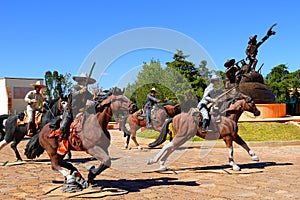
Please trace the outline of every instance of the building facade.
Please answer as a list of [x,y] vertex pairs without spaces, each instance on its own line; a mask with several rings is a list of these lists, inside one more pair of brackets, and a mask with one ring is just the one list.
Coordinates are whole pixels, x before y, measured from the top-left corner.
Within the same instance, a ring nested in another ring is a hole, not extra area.
[[25,110],[27,105],[25,101],[24,102],[24,98],[27,92],[33,89],[30,84],[32,84],[38,81],[44,82],[42,78],[13,78],[3,77],[5,78],[0,78],[0,114],[13,114],[18,113]]

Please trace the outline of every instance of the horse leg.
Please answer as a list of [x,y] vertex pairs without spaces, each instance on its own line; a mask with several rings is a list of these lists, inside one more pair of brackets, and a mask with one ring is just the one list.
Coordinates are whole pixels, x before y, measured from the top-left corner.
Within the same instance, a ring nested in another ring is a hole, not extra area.
[[87,152],[93,156],[98,160],[102,162],[98,168],[96,168],[93,166],[89,167],[88,170],[89,171],[88,178],[88,183],[92,183],[94,182],[94,178],[106,169],[110,167],[111,165],[111,160],[107,152],[103,150],[100,146],[93,146],[93,147],[88,149]]
[[17,160],[18,161],[22,161],[22,159],[18,151],[17,146],[18,145],[20,141],[14,140],[11,145],[11,147],[15,153]]
[[224,139],[224,140],[226,144],[227,150],[228,148],[229,158],[229,164],[233,167],[231,168],[235,171],[240,171],[240,167],[234,162],[233,156],[233,152],[232,137],[230,136],[226,136]]
[[169,135],[169,141],[171,142],[173,139],[172,131],[170,129],[168,133]]
[[75,182],[81,185],[82,188],[84,189],[88,187],[88,184],[82,176],[78,171],[76,167],[74,167],[71,163],[63,161],[62,160],[61,167],[71,170],[70,171],[70,175],[67,175],[67,183],[71,184],[75,184],[73,183]]
[[130,139],[130,135],[127,135],[126,138],[126,142],[124,146],[124,147],[126,150],[129,146]]
[[251,150],[244,140],[238,135],[236,135],[236,137],[234,141],[245,149],[251,157],[253,161],[259,161],[259,157],[255,154],[253,150]]
[[72,156],[71,151],[68,151],[66,155],[66,159],[69,160],[73,157]]
[[[169,143],[163,146],[163,147],[156,155],[153,159],[148,159],[147,164],[150,165],[154,163],[157,163],[164,155],[168,154],[168,155],[175,150],[173,150],[174,148],[174,144],[173,142],[169,142]],[[160,168],[162,169],[166,169],[166,167],[164,165],[165,161],[168,156],[160,163]]]
[[0,144],[0,150],[9,144],[5,139],[1,141]]
[[138,142],[137,143],[136,135],[136,131],[137,131],[135,127],[131,132],[131,138],[135,144],[137,146],[138,150],[142,150],[142,148]]

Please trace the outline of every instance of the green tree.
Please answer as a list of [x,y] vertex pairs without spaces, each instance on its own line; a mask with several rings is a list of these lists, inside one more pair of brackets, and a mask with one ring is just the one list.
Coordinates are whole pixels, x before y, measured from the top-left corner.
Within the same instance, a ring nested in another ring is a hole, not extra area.
[[290,92],[291,98],[291,100],[296,103],[300,102],[300,92],[299,94],[300,86],[300,70],[296,70],[296,71],[289,74],[288,77],[289,77],[288,80],[290,85],[290,89],[291,93]]
[[68,92],[72,86],[72,84],[70,80],[71,74],[69,73],[64,74],[66,75],[60,74],[56,71],[50,72],[52,71],[46,71],[44,77],[46,86],[45,93],[48,101],[54,100],[56,98],[63,94]]
[[289,102],[290,100],[291,79],[289,71],[287,69],[286,65],[282,64],[281,64],[277,66],[273,68],[272,68],[271,72],[266,76],[265,83],[271,88],[275,95],[277,100],[277,102],[282,103]]
[[206,61],[202,61],[200,64],[200,70],[196,68],[194,63],[190,62],[185,59],[189,57],[188,55],[184,55],[182,51],[177,49],[177,53],[174,54],[173,59],[175,59],[171,62],[166,62],[167,68],[168,68],[176,70],[178,72],[183,75],[183,76],[191,86],[194,90],[198,99],[199,99],[203,96],[203,92],[207,85],[205,78],[205,76],[209,73],[207,68],[206,67]]
[[139,73],[136,81],[132,84],[128,84],[126,91],[126,96],[130,97],[131,100],[137,104],[140,108],[144,106],[147,95],[152,87],[155,87],[157,91],[157,98],[165,102],[182,103],[186,97],[186,93],[193,90],[192,88],[182,75],[175,70],[167,67],[163,68],[158,60],[151,60],[149,64],[145,63],[143,64],[142,69]]

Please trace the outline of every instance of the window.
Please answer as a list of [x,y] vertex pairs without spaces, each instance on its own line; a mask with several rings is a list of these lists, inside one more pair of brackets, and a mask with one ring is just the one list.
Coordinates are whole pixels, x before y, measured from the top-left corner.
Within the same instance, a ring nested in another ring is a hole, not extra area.
[[24,99],[24,98],[27,93],[28,92],[33,89],[30,87],[14,87],[13,90],[13,98],[16,99]]

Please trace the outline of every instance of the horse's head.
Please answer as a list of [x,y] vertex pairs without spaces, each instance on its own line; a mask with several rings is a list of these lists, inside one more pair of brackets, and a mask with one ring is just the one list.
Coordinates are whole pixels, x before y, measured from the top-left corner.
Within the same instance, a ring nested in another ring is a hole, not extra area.
[[135,110],[136,109],[136,105],[134,103],[130,101],[130,99],[125,96],[124,95],[124,90],[118,89],[120,88],[115,88],[112,90],[111,103],[111,109],[114,111],[130,111],[131,109]]
[[99,108],[103,108],[105,104],[106,105],[110,106],[110,107],[114,112],[123,111],[133,111],[133,112],[137,109],[135,104],[130,101],[127,97],[123,95],[124,92],[125,91],[118,88],[115,88],[111,90],[105,95],[105,98],[101,101],[97,107]]
[[259,116],[260,114],[260,112],[256,106],[252,98],[248,96],[244,95],[243,94],[242,98],[238,99],[232,104],[236,109],[237,110],[246,111],[250,112],[254,114],[254,116]]
[[181,108],[179,104],[175,104],[177,105],[167,105],[163,106],[165,109],[167,113],[170,117],[173,117],[178,114],[181,113]]
[[246,111],[250,112],[254,114],[254,116],[259,116],[260,114],[260,112],[256,106],[252,98],[250,97],[248,97],[244,100],[243,109]]
[[66,110],[70,109],[71,105],[71,96],[69,95],[61,95],[58,101],[58,109],[61,113],[65,111]]

